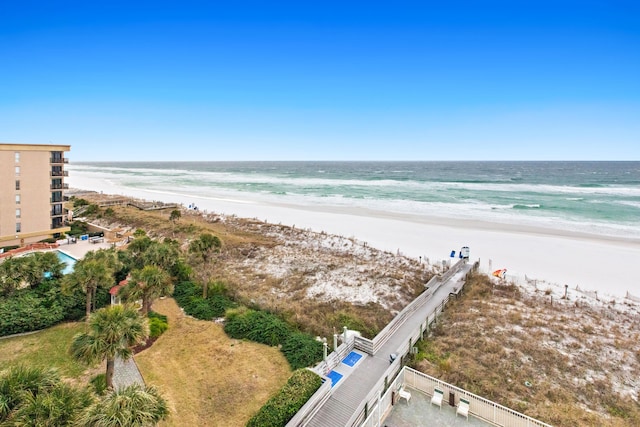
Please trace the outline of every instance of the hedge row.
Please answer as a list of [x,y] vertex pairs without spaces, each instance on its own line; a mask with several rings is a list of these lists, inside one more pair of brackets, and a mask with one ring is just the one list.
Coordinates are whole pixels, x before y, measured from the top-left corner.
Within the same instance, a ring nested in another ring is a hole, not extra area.
[[244,310],[229,313],[226,320],[224,330],[231,337],[239,339],[245,339],[273,346],[280,345],[282,352],[293,370],[310,366],[322,360],[322,344],[311,336],[294,330],[291,326],[274,314],[262,311]]
[[256,415],[251,418],[247,424],[247,427],[283,427],[300,409],[318,389],[322,385],[322,380],[318,375],[311,371],[306,369],[301,369],[294,372],[287,382],[284,387],[263,406]]
[[226,295],[224,287],[219,284],[211,288],[206,299],[202,298],[202,290],[200,286],[188,281],[175,285],[173,297],[186,313],[201,320],[210,320],[227,315],[225,323],[225,332],[231,337],[239,339],[245,339],[273,346],[281,346],[281,350],[293,370],[314,365],[322,359],[322,344],[311,336],[297,331],[277,316],[268,312],[252,310],[240,310],[227,313],[227,309],[235,307],[235,303]]
[[215,290],[209,293],[208,298],[202,298],[202,288],[192,282],[183,282],[175,286],[173,295],[178,304],[183,308],[186,313],[196,318],[203,320],[211,320],[218,317],[223,317],[227,309],[235,306],[232,300],[225,295],[222,290]]
[[[17,291],[9,297],[0,298],[0,336],[10,335],[34,331],[50,327],[63,321],[80,320],[85,314],[85,294],[79,290],[70,295],[63,294],[55,281],[48,281],[34,289],[22,289]],[[100,289],[97,293],[97,307],[105,306],[108,301],[108,291]]]

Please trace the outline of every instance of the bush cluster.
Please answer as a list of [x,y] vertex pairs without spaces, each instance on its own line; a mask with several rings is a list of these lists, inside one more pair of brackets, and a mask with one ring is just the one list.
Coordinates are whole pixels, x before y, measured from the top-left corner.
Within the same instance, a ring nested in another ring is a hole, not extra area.
[[262,407],[257,414],[252,417],[247,424],[247,427],[283,427],[300,409],[316,391],[322,385],[322,380],[318,375],[307,369],[301,369],[294,372],[283,388]]
[[[85,294],[80,290],[70,294],[63,294],[55,280],[49,280],[33,289],[25,288],[17,291],[8,297],[0,297],[0,336],[3,336],[34,331],[50,327],[63,321],[80,320],[85,314]],[[100,288],[97,292],[96,308],[104,306],[109,302],[108,292]]]
[[147,314],[149,321],[149,338],[156,338],[163,334],[168,328],[168,323],[167,316],[151,311]]
[[274,314],[266,312],[247,309],[228,313],[224,330],[229,336],[239,339],[245,339],[273,346],[280,345],[283,354],[293,370],[313,365],[322,359],[322,344],[311,336],[297,331],[283,320]]
[[70,225],[71,230],[66,234],[73,236],[77,236],[85,234],[88,232],[88,225],[86,222],[78,221],[73,221]]
[[234,302],[227,296],[225,295],[222,287],[214,289],[209,294],[206,299],[201,296],[202,291],[201,287],[192,282],[187,281],[176,285],[174,291],[173,295],[178,304],[184,309],[186,313],[196,318],[203,320],[211,320],[218,317],[223,317],[227,309],[235,306]]

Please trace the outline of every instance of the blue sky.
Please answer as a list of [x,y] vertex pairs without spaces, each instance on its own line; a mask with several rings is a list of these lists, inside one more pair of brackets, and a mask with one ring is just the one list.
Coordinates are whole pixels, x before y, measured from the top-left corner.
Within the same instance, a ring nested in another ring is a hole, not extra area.
[[33,2],[27,1],[0,2],[0,142],[72,144],[71,161],[110,160],[640,160],[640,7],[633,2],[603,1],[565,1],[329,2],[136,2]]

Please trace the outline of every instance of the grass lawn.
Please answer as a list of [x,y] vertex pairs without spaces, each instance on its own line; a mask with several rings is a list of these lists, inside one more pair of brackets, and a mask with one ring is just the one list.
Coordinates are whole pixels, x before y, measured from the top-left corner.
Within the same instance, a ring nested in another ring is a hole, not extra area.
[[256,413],[263,404],[285,384],[291,373],[288,363],[277,348],[232,339],[227,336],[220,325],[187,317],[182,313],[173,299],[168,298],[154,302],[154,311],[167,315],[169,320],[169,329],[148,349],[135,356],[136,362],[147,384],[157,386],[169,404],[172,413],[169,419],[160,426],[244,426],[252,415]]
[[83,377],[88,367],[73,360],[68,352],[73,336],[84,330],[85,323],[64,323],[33,334],[10,338],[0,339],[0,369],[20,364],[43,367],[54,367],[58,369],[63,377],[76,378]]

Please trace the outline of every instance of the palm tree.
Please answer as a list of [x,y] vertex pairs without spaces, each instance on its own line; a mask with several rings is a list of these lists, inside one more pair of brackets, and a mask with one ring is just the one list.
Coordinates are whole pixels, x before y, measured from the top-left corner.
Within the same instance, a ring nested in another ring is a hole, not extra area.
[[207,262],[212,254],[219,251],[222,245],[220,239],[216,236],[209,233],[203,233],[199,238],[192,241],[189,246],[189,252],[190,252],[202,258],[203,262]]
[[89,322],[89,316],[91,312],[94,294],[99,287],[109,287],[114,284],[113,271],[103,262],[99,260],[88,259],[82,259],[75,264],[73,272],[65,276],[63,280],[63,288],[68,290],[80,287],[86,294],[86,318]]
[[73,272],[65,276],[63,280],[63,289],[81,288],[86,294],[86,315],[87,321],[95,302],[94,302],[97,289],[101,287],[108,288],[115,284],[115,274],[122,266],[116,251],[112,249],[104,249],[96,251],[88,252],[83,259],[76,262]]
[[14,410],[23,404],[26,396],[31,395],[36,395],[52,389],[59,383],[60,378],[56,370],[52,369],[44,369],[19,365],[11,368],[0,377],[0,423],[7,419]]
[[23,281],[22,270],[22,265],[23,261],[22,258],[16,258],[10,257],[0,264],[0,294],[7,296],[13,293],[17,289],[19,288]]
[[52,427],[77,426],[79,417],[91,403],[92,399],[90,393],[85,389],[79,389],[60,381],[50,390],[36,394],[30,393],[24,393],[24,401],[21,406],[17,408],[11,418],[13,425],[18,425],[28,427]]
[[207,299],[207,294],[209,283],[210,269],[209,260],[211,255],[220,251],[222,245],[220,240],[218,237],[208,233],[203,233],[199,238],[192,241],[189,246],[189,251],[196,259],[201,266],[201,268],[195,270],[200,272],[199,279],[202,283],[203,289],[202,297]]
[[142,312],[145,317],[148,313],[154,300],[161,296],[173,293],[173,285],[170,276],[161,268],[154,265],[147,265],[141,269],[132,270],[128,285],[122,291],[122,296],[127,300],[142,299]]
[[81,425],[91,427],[139,427],[154,426],[160,421],[166,419],[169,413],[167,404],[154,387],[145,387],[135,384],[130,386],[113,390],[97,402],[88,408],[79,421]]
[[143,266],[146,265],[152,265],[160,267],[169,272],[172,270],[179,258],[179,250],[175,245],[170,243],[153,241],[152,245],[149,245],[142,255]]
[[65,265],[54,252],[37,252],[25,257],[24,258],[25,262],[23,266],[23,279],[32,287],[42,283],[45,278],[45,273],[49,273],[49,277],[56,278],[61,278]]
[[108,388],[113,388],[113,378],[115,358],[117,356],[127,360],[132,357],[132,347],[145,341],[148,336],[148,325],[147,320],[141,317],[133,307],[121,305],[115,305],[98,310],[89,317],[88,326],[88,332],[77,334],[73,339],[70,352],[75,359],[90,364],[106,359],[106,383]]
[[170,220],[175,223],[177,220],[181,218],[181,214],[180,210],[174,209],[176,210],[172,210],[170,214]]

